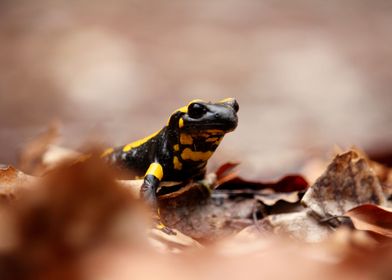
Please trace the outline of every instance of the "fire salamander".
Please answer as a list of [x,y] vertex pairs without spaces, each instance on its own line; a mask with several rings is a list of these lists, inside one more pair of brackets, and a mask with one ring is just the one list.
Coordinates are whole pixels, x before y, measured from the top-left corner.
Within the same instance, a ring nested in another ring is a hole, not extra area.
[[138,175],[145,177],[139,194],[153,209],[157,210],[157,202],[156,191],[161,180],[187,182],[193,180],[200,180],[204,178],[207,162],[220,143],[225,134],[232,131],[236,128],[238,121],[237,113],[240,107],[234,98],[227,98],[216,103],[194,100],[187,105],[176,110],[170,117],[167,124],[162,129],[147,137],[120,147],[107,149],[102,156],[110,163],[133,171]]

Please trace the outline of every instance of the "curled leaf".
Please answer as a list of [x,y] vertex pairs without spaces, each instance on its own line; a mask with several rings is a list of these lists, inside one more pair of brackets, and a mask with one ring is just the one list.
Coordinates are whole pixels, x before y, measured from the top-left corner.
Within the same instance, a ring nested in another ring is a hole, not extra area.
[[274,193],[276,192],[268,191],[270,192],[265,192],[255,195],[255,199],[256,199],[263,203],[264,205],[271,206],[275,205],[278,201],[284,201],[290,203],[297,203],[300,199],[300,197],[298,191],[293,192],[281,193]]
[[[308,242],[318,242],[325,239],[330,235],[331,229],[322,225],[311,215],[306,211],[299,212],[283,214],[270,215],[262,220],[258,223],[258,229],[262,231],[266,231],[281,235],[287,235],[293,238],[298,240],[302,240]],[[253,226],[252,225],[256,230],[257,226]]]
[[59,125],[57,122],[53,122],[46,131],[42,133],[25,145],[21,153],[19,166],[22,170],[31,174],[38,175],[42,174],[46,169],[44,165],[43,158],[47,152],[51,144],[55,142],[59,136]]
[[345,213],[345,215],[351,218],[353,224],[356,229],[361,230],[370,231],[387,237],[392,238],[392,209],[389,209],[370,204],[365,204],[354,208]]
[[240,177],[236,177],[224,183],[217,188],[220,190],[249,189],[254,190],[271,189],[277,192],[287,192],[302,191],[307,189],[308,185],[307,181],[303,177],[299,175],[288,175],[281,179],[276,182],[267,182],[249,181],[244,179]]
[[0,168],[0,197],[4,200],[8,201],[14,197],[16,191],[22,187],[28,187],[31,183],[36,182],[37,178],[26,174],[19,170],[11,166],[8,166],[4,168]]
[[218,180],[223,178],[224,177],[236,167],[240,164],[237,162],[227,162],[219,167],[215,173],[217,177]]
[[349,210],[359,205],[368,203],[380,205],[384,205],[386,201],[379,179],[369,165],[365,158],[359,156],[356,151],[350,151],[336,156],[322,176],[318,178],[314,185],[309,188],[302,199],[303,204],[310,208],[314,213],[323,218],[342,215]]
[[216,181],[215,188],[222,184],[231,180],[237,177],[239,173],[232,170],[239,165],[239,163],[233,162],[227,162],[219,167],[217,171],[215,173],[216,177]]

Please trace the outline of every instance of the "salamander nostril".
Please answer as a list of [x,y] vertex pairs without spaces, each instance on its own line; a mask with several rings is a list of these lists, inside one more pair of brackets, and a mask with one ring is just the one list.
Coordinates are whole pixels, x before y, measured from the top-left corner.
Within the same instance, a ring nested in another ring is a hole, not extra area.
[[214,114],[215,118],[219,118],[220,116],[220,114],[218,113],[216,113]]

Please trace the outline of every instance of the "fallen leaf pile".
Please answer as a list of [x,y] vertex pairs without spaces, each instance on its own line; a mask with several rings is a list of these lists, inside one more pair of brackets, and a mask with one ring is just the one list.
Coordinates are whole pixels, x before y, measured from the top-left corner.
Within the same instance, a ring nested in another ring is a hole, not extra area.
[[[235,173],[236,163],[225,163],[215,172],[208,175],[203,182],[180,185],[176,182],[163,182],[158,193],[161,218],[166,225],[176,230],[177,235],[168,235],[156,229],[149,222],[150,215],[136,196],[141,180],[117,180],[115,170],[111,170],[93,154],[88,159],[78,160],[76,153],[66,161],[58,160],[69,153],[63,151],[56,156],[50,155],[53,150],[46,139],[31,159],[40,168],[34,169],[34,163],[25,164],[29,170],[39,170],[40,176],[31,176],[11,166],[0,168],[0,279],[201,279],[261,279],[281,278],[296,279],[392,279],[392,242],[392,221],[390,168],[370,160],[361,152],[352,150],[337,155],[311,185],[302,175],[288,175],[275,182],[248,181]],[[26,155],[23,160],[30,161]],[[51,157],[50,165],[46,160]]]
[[11,192],[14,194],[1,202],[0,209],[1,220],[0,225],[2,234],[0,236],[0,279],[28,279],[32,276],[38,276],[47,279],[75,279],[77,262],[85,253],[90,251],[98,245],[103,245],[108,242],[116,242],[124,240],[138,244],[144,239],[140,238],[144,218],[138,201],[125,189],[116,183],[112,174],[102,162],[94,160],[78,164],[61,167],[40,179],[29,177],[11,167],[0,170],[0,188],[3,193]]

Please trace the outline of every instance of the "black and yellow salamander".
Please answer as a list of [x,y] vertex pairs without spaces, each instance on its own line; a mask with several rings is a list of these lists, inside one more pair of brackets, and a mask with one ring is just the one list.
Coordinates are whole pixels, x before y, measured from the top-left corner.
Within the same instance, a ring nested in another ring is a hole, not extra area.
[[147,137],[120,147],[107,149],[102,156],[111,164],[132,170],[138,176],[145,176],[140,192],[141,198],[145,200],[153,209],[157,209],[157,202],[156,191],[161,180],[187,182],[193,180],[200,180],[204,178],[207,162],[220,143],[224,135],[236,128],[238,121],[237,113],[240,107],[234,98],[227,98],[215,103],[193,100],[186,106],[180,108],[171,115],[167,124],[159,131]]

